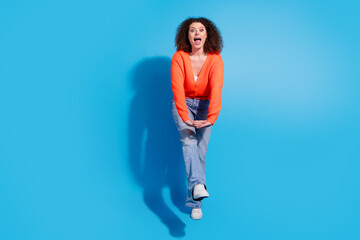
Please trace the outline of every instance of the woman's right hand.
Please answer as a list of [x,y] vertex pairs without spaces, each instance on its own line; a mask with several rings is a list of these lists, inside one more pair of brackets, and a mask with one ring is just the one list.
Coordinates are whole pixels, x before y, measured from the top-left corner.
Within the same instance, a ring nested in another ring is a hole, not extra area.
[[191,120],[187,120],[186,122],[185,120],[185,124],[190,125],[188,126],[193,126],[194,124],[195,123]]

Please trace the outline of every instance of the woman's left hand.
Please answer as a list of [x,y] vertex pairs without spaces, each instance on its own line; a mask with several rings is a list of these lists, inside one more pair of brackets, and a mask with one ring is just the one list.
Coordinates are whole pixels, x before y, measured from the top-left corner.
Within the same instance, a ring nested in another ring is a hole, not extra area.
[[201,128],[212,125],[211,123],[205,120],[197,120],[193,121],[193,126],[197,128]]

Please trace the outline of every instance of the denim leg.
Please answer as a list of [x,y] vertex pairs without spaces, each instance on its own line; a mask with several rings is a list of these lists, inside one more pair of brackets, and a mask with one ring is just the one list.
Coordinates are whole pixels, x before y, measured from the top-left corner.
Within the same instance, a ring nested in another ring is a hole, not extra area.
[[[172,112],[175,123],[180,134],[180,139],[182,143],[182,149],[186,171],[188,189],[186,201],[186,206],[194,208],[195,207],[201,207],[202,204],[201,201],[195,201],[192,196],[192,191],[195,185],[201,182],[201,179],[204,178],[202,172],[202,167],[198,156],[198,152],[197,145],[198,141],[196,135],[196,131],[195,127],[189,126],[183,122],[178,113],[175,104],[174,100],[172,100]],[[188,107],[189,117],[191,120],[195,120],[192,111]]]
[[206,176],[206,155],[209,141],[211,133],[212,126],[209,126],[195,130],[197,131],[198,147],[198,154],[202,168],[203,168],[204,176]]
[[186,170],[188,187],[188,191],[186,203],[186,206],[193,207],[201,207],[201,202],[193,200],[192,192],[195,186],[196,185],[201,183],[205,184],[205,174],[198,155],[198,146],[197,148],[198,141],[196,135],[191,132],[191,135],[183,132],[181,135],[182,148]]

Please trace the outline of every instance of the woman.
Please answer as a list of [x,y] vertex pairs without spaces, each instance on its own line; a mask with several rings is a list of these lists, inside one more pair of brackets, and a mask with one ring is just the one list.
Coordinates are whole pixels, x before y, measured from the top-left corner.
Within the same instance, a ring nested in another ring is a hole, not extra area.
[[201,209],[202,203],[202,199],[209,196],[207,191],[205,174],[206,170],[206,161],[205,159],[212,126],[215,122],[221,109],[221,94],[223,82],[224,68],[222,59],[220,53],[222,49],[222,39],[219,31],[211,21],[205,18],[188,18],[178,26],[175,43],[177,51],[173,56],[171,63],[171,82],[174,98],[172,101],[172,111],[175,123],[180,133],[180,137],[186,170],[188,187],[187,199],[185,205],[192,208],[191,218],[196,219],[201,219],[203,215]]

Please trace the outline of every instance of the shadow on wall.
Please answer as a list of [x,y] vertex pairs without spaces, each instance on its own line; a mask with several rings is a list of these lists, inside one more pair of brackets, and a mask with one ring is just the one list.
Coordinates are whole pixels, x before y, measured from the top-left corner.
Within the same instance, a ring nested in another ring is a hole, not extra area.
[[145,59],[138,63],[135,67],[132,73],[132,88],[135,92],[131,105],[129,116],[128,136],[129,144],[129,161],[132,173],[138,183],[143,189],[143,197],[145,203],[153,213],[157,215],[160,219],[169,229],[171,235],[175,237],[181,237],[185,235],[185,224],[166,204],[162,195],[162,191],[164,187],[169,186],[173,204],[178,207],[181,212],[188,213],[189,209],[185,207],[186,191],[186,178],[185,169],[182,157],[179,135],[172,117],[171,108],[171,100],[172,96],[170,76],[170,72],[171,60],[166,57],[154,57]]

